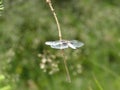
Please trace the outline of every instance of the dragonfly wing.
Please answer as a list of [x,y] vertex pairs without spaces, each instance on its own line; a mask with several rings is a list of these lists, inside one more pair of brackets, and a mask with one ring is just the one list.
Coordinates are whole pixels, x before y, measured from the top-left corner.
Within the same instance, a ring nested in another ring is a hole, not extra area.
[[75,47],[78,48],[83,46],[85,44],[81,42],[76,40],[73,40],[69,42]]
[[59,41],[48,41],[44,43],[47,45],[57,45],[62,43]]
[[68,48],[68,45],[66,44],[60,44],[56,45],[51,45],[51,48],[59,49],[63,49]]
[[76,49],[76,48],[73,44],[69,43],[68,42],[68,46],[72,48],[72,49]]

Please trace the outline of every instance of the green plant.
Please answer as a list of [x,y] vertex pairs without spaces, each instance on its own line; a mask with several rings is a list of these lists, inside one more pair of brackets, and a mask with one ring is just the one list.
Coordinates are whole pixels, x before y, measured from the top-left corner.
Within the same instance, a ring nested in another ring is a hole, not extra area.
[[4,85],[5,76],[0,74],[0,90],[12,90],[10,85],[8,84],[7,86],[6,84]]
[[0,10],[3,10],[4,8],[2,0],[0,2]]

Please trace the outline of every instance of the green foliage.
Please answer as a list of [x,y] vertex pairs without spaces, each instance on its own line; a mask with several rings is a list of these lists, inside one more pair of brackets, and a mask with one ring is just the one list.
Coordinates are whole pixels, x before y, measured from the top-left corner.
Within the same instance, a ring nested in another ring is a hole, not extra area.
[[1,16],[1,11],[5,9],[4,8],[2,0],[0,0],[0,14]]
[[5,77],[4,75],[0,75],[0,90],[12,90],[10,85],[8,84],[9,85],[4,85]]
[[[46,0],[5,0],[4,5],[5,9],[4,12],[0,18],[0,64],[1,68],[0,69],[1,73],[5,72],[8,77],[8,81],[14,84],[15,90],[80,90],[120,90],[120,69],[119,71],[120,65],[120,39],[119,35],[120,31],[119,32],[120,26],[120,9],[119,0],[59,0],[53,0],[53,5],[54,7],[61,25],[62,32],[63,38],[69,40],[76,39],[81,41],[85,43],[85,46],[81,48],[76,50],[67,49],[63,52],[66,57],[72,80],[72,82],[70,85],[66,80],[66,75],[63,63],[63,59],[61,55],[61,51],[53,49],[45,45],[45,41],[52,40],[58,40],[58,34],[56,24],[51,12],[45,1]],[[45,65],[46,69],[40,66],[43,65],[44,60],[46,61]],[[4,85],[0,86],[0,90],[5,86],[6,87],[10,85]],[[5,80],[4,78],[3,81],[0,80],[1,83]]]

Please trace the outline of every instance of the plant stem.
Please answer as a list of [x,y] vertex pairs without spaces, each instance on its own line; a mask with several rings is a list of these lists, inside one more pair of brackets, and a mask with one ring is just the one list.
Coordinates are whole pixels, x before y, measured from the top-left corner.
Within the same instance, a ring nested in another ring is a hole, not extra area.
[[[59,38],[60,42],[62,39],[62,37],[60,25],[56,14],[51,2],[51,0],[46,0],[46,1],[48,4],[52,12],[56,22],[58,30]],[[62,50],[62,54],[64,59],[64,64],[67,76],[68,83],[69,82],[71,82],[71,80],[69,72],[67,65],[65,56],[64,55],[64,50]]]
[[57,25],[59,37],[59,40],[62,40],[62,37],[61,30],[59,22],[57,18],[57,16],[51,2],[51,0],[46,0],[47,4],[48,3],[51,10],[53,14]]
[[99,90],[103,90],[103,89],[100,83],[97,79],[95,75],[94,74],[93,72],[93,78],[97,86],[98,86]]
[[66,72],[67,78],[67,80],[70,84],[71,82],[71,78],[69,72],[69,70],[67,66],[66,59],[64,55],[64,50],[62,50],[62,54],[64,58],[64,64]]

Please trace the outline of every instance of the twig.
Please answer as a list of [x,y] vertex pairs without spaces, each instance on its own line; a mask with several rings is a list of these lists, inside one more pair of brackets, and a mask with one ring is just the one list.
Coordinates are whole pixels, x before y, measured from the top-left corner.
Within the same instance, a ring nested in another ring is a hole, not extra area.
[[[53,8],[51,0],[46,0],[46,1],[48,4],[52,12],[56,22],[58,30],[59,38],[60,42],[62,39],[62,37],[60,25],[56,14],[54,8]],[[62,50],[62,54],[64,58],[64,65],[66,70],[67,78],[68,82],[71,82],[71,80],[69,72],[67,65],[65,56],[64,55],[64,50]]]
[[59,40],[62,40],[62,37],[60,25],[58,20],[54,9],[52,5],[51,0],[46,0],[47,4],[48,3],[51,10],[53,14],[57,25],[59,36]]
[[62,54],[64,58],[64,64],[66,71],[67,76],[67,80],[70,84],[71,83],[71,79],[67,65],[65,56],[64,55],[64,50],[62,50]]

